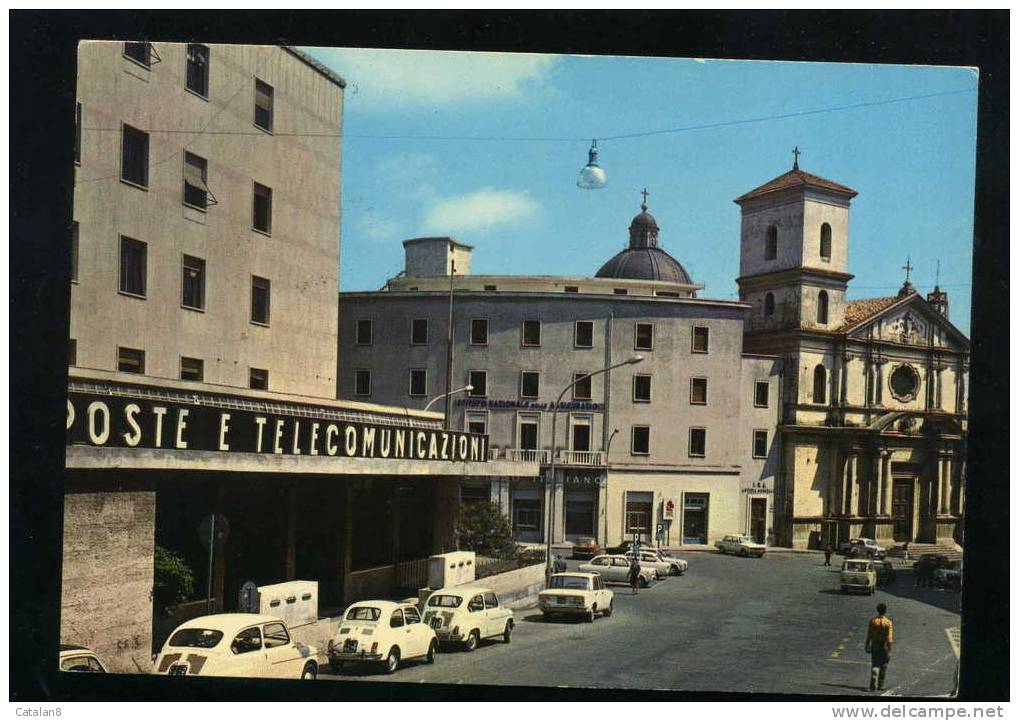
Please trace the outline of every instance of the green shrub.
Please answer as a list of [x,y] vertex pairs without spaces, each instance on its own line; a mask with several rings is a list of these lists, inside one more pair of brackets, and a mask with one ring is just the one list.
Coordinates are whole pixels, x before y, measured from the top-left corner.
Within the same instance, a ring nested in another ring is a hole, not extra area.
[[473,551],[479,555],[488,557],[508,559],[516,557],[516,545],[511,524],[496,505],[489,503],[468,503],[461,508],[456,530],[459,550]]
[[160,607],[172,606],[190,600],[194,593],[194,574],[182,556],[156,544],[154,560],[154,577],[153,600]]

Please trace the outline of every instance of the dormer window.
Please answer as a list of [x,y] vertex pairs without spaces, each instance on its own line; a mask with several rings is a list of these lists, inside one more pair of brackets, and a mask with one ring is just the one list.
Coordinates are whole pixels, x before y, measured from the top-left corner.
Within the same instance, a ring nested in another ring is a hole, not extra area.
[[765,260],[775,260],[777,256],[778,231],[776,226],[773,225],[768,227],[765,242]]

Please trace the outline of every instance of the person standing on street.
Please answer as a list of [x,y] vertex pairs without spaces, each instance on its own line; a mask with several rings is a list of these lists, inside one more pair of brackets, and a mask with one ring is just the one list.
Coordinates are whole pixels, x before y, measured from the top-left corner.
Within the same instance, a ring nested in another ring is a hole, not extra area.
[[877,605],[877,616],[871,619],[868,626],[865,649],[871,656],[871,666],[870,691],[883,690],[885,681],[886,669],[890,659],[891,648],[894,641],[894,627],[892,621],[884,615],[888,609],[883,602]]
[[636,557],[631,559],[628,577],[632,590],[633,595],[638,593],[641,568]]
[[824,550],[824,554],[825,558],[824,566],[831,567],[831,558],[833,551],[831,544],[830,543],[825,546]]

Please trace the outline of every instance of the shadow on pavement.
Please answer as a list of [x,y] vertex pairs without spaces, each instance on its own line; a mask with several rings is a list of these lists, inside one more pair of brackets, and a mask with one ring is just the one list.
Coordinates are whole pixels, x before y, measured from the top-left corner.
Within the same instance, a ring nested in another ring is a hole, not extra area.
[[886,593],[898,597],[917,601],[954,613],[961,613],[962,599],[962,594],[958,591],[927,587],[920,588],[915,586],[915,577],[911,568],[899,572],[896,582],[885,586],[880,589]]
[[856,691],[860,691],[869,692],[869,685],[856,686],[841,684],[830,683],[822,682],[820,685],[835,688],[848,689]]
[[546,619],[542,613],[536,613],[523,617],[522,621],[536,623],[562,624],[567,625],[580,623],[584,623],[584,619],[579,616],[574,617],[566,615],[555,616]]

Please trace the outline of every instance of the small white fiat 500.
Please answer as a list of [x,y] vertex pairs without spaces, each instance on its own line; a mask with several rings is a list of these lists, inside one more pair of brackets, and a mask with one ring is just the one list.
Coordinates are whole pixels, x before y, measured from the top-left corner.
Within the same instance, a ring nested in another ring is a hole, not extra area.
[[593,622],[597,613],[607,617],[612,615],[613,592],[605,588],[603,580],[598,573],[560,573],[551,576],[548,588],[539,593],[539,604],[545,620],[557,615],[581,616],[586,622]]
[[225,613],[195,618],[178,626],[165,643],[156,658],[153,673],[172,676],[188,675],[312,679],[317,678],[317,648],[293,641],[285,623],[277,617],[244,613]]
[[464,651],[470,652],[477,648],[482,639],[500,637],[506,643],[510,642],[514,624],[513,611],[500,604],[495,593],[489,589],[478,587],[448,587],[433,592],[427,600],[424,609],[424,621],[435,633],[440,644],[453,643],[461,645]]
[[364,663],[369,662],[381,662],[386,673],[394,673],[402,661],[413,659],[423,659],[429,663],[433,663],[438,644],[435,632],[423,622],[416,605],[380,600],[370,600],[356,603],[347,609],[334,637],[328,644],[327,653],[332,671],[338,673],[346,662]]

